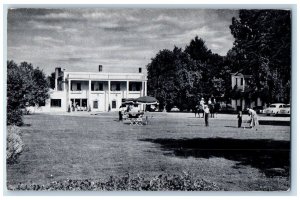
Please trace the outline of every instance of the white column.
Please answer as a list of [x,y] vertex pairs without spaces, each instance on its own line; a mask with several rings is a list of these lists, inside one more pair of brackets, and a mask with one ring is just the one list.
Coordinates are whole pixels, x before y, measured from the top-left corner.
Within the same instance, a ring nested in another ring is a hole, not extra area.
[[68,79],[68,92],[67,90],[68,94],[68,99],[67,97],[68,100],[67,105],[69,106],[68,110],[70,107],[70,112],[72,112],[72,107],[70,102],[71,102],[70,96],[71,94],[71,81],[72,80]]
[[144,96],[144,81],[141,82],[142,86],[141,84],[142,88],[141,86],[141,91],[140,92],[141,96]]
[[[111,110],[110,99],[110,94],[111,86],[111,82],[109,79],[108,84],[108,102],[107,109],[110,107]],[[108,111],[109,111],[109,110],[108,109]]]
[[129,94],[129,81],[126,81],[126,98],[128,98]]
[[55,91],[57,91],[58,85],[58,81],[55,75]]
[[145,87],[144,85],[145,89],[145,96],[147,96],[147,81],[145,81]]
[[91,80],[89,80],[88,94],[87,105],[88,103],[87,107],[88,111],[90,111],[92,107],[91,100]]

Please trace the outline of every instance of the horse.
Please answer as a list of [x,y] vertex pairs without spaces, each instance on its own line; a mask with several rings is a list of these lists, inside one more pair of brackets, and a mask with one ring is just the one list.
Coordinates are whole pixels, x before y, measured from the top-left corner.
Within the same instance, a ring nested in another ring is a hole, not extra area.
[[197,115],[197,113],[200,119],[200,113],[203,113],[203,107],[201,105],[197,105],[194,109],[195,118]]

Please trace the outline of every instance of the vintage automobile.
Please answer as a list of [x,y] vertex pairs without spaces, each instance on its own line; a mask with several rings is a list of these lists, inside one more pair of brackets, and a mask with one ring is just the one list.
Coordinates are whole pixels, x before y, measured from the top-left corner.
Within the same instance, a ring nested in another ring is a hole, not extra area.
[[285,104],[281,103],[276,103],[272,104],[267,108],[264,110],[264,113],[267,115],[271,115],[275,116],[275,115],[279,114],[279,111],[286,106]]
[[279,110],[279,114],[286,115],[290,115],[290,104],[286,104],[284,107]]
[[260,114],[264,112],[263,109],[264,111],[263,106],[256,106],[252,108],[254,109],[252,110],[255,110],[257,114]]

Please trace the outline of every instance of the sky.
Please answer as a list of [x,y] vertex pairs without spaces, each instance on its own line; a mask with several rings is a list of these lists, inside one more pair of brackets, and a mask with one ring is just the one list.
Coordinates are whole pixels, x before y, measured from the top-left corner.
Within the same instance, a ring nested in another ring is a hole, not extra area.
[[238,10],[185,9],[116,9],[99,8],[91,9],[73,9],[9,9],[7,17],[7,60],[13,60],[17,63],[25,61],[33,64],[34,67],[39,67],[48,75],[53,72],[55,67],[60,67],[69,71],[83,71],[96,72],[99,64],[103,66],[103,72],[138,72],[138,68],[141,67],[146,71],[146,66],[159,51],[163,49],[172,49],[176,46],[183,49],[189,44],[191,40],[197,36],[201,38],[205,41],[207,46],[212,52],[221,55],[226,55],[227,51],[232,47],[234,40],[230,32],[229,26],[232,21],[232,17],[238,17]]

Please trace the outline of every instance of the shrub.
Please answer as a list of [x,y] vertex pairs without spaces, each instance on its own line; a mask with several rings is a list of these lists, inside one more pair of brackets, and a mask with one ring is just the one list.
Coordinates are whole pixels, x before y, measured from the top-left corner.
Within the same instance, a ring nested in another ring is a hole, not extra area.
[[7,129],[7,140],[6,153],[7,163],[11,164],[16,162],[19,156],[22,152],[24,147],[24,144],[22,140],[20,128],[16,126],[8,126]]
[[9,109],[8,107],[7,114],[7,125],[14,125],[19,126],[23,125],[22,114],[22,110],[18,109]]
[[111,176],[108,180],[95,180],[91,179],[81,180],[68,180],[54,181],[45,185],[35,184],[34,183],[24,184],[20,183],[16,185],[8,185],[8,190],[31,190],[40,191],[47,190],[54,191],[58,190],[65,191],[75,191],[79,190],[88,191],[218,191],[223,190],[216,185],[216,184],[200,179],[193,178],[192,174],[187,173],[183,173],[178,175],[162,174],[149,179],[147,179],[140,175],[132,177],[128,174],[124,176],[120,177]]

